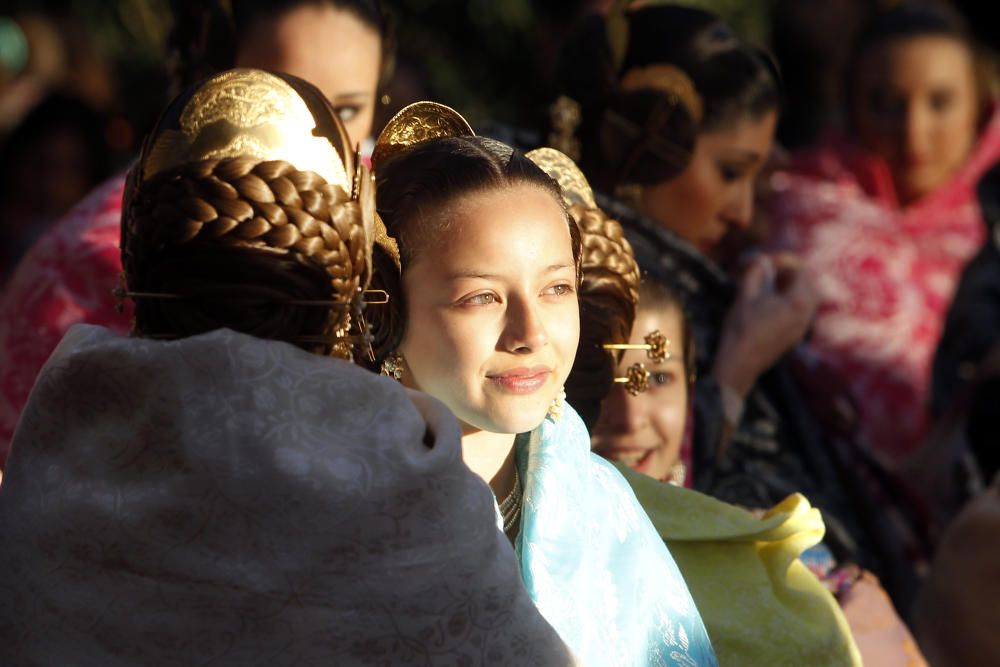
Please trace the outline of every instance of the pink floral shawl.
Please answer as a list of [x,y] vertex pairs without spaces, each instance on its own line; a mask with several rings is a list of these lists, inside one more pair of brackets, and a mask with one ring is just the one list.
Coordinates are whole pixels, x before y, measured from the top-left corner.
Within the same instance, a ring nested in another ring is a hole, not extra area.
[[773,247],[799,253],[815,276],[821,302],[810,343],[819,356],[843,376],[858,403],[863,432],[878,452],[891,456],[912,452],[925,433],[931,362],[961,270],[984,240],[985,228],[974,190],[979,177],[1000,158],[1000,115],[999,111],[990,118],[970,159],[948,184],[907,207],[900,207],[886,163],[843,140],[834,139],[794,159],[790,167],[772,176],[773,196],[769,213],[773,219]]

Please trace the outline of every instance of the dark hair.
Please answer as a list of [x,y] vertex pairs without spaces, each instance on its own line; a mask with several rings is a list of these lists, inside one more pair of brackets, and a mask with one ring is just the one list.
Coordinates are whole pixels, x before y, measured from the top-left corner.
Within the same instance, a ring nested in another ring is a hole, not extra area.
[[105,119],[83,100],[74,96],[53,92],[46,97],[28,113],[9,135],[0,148],[0,194],[4,194],[11,183],[10,173],[46,136],[60,129],[68,129],[81,140],[86,150],[87,182],[88,189],[95,186],[111,173],[111,152],[105,140]]
[[213,74],[234,67],[241,39],[260,21],[268,21],[302,6],[329,6],[349,12],[380,35],[382,44],[382,69],[379,86],[384,86],[390,77],[394,62],[394,44],[388,22],[378,0],[232,0],[228,4],[217,0],[170,0],[174,22],[167,39],[167,53],[176,87],[182,88]]
[[[385,357],[397,347],[405,332],[405,300],[400,279],[422,245],[441,230],[429,230],[432,215],[454,201],[467,195],[521,185],[532,185],[548,191],[566,212],[559,186],[543,170],[522,154],[503,143],[486,137],[461,136],[433,139],[419,144],[387,159],[377,170],[377,208],[389,235],[395,238],[399,249],[401,266],[397,269],[395,261],[377,244],[373,252],[374,273],[371,288],[385,290],[390,296],[388,304],[367,306],[366,312],[371,324],[375,353],[374,368],[379,368]],[[576,224],[566,211],[574,260],[580,261],[580,235]]]
[[[699,132],[719,127],[745,114],[755,118],[780,106],[780,76],[774,60],[763,51],[744,42],[716,15],[697,8],[663,5],[638,8],[625,14],[627,39],[618,63],[609,36],[609,22],[599,15],[587,18],[565,48],[559,75],[563,93],[580,103],[582,110],[580,133],[582,145],[581,163],[592,183],[605,192],[622,183],[648,184],[668,180],[684,169]],[[690,78],[703,106],[700,122],[691,108],[663,92],[645,89],[628,91],[620,90],[621,78],[635,68],[662,64],[674,65]]]
[[580,340],[573,367],[565,385],[568,400],[590,430],[599,418],[601,405],[613,386],[616,367],[624,352],[612,354],[602,347],[609,343],[628,343],[634,321],[640,276],[632,248],[620,224],[597,208],[589,208],[577,203],[570,210],[580,229],[582,245],[582,278],[579,291],[580,313]]
[[[684,306],[679,290],[667,282],[658,281],[647,276],[642,281],[639,288],[639,302],[638,306],[640,310],[665,309],[676,309],[681,318],[681,334],[683,341],[681,350],[684,372],[689,385],[694,383],[696,373],[695,344],[691,323]],[[670,349],[676,352],[676,345]]]
[[888,42],[927,36],[945,37],[960,42],[968,48],[973,59],[980,106],[980,121],[985,117],[990,101],[989,69],[984,55],[963,17],[951,7],[932,0],[916,0],[902,3],[877,15],[859,34],[855,42],[846,68],[847,82],[845,86],[849,116],[853,119],[858,100],[857,82],[866,57],[870,55],[873,49]]

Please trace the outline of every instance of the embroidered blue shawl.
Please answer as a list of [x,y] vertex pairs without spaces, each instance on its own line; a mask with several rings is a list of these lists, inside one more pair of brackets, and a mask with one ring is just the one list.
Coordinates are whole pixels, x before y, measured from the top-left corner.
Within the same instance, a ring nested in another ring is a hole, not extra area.
[[604,460],[591,453],[589,435],[579,416],[567,404],[559,421],[545,420],[539,428],[516,439],[516,457],[524,493],[521,525],[515,546],[526,588],[543,615],[584,665],[716,667],[717,661],[701,617],[674,560],[620,473]]

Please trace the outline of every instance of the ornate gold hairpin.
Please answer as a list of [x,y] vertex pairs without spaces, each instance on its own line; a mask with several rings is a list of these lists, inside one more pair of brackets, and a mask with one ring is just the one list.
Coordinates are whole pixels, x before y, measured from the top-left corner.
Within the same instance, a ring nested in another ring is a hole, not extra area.
[[437,138],[461,136],[476,136],[471,127],[457,111],[445,105],[429,101],[420,101],[409,105],[393,116],[380,133],[376,141],[372,156],[372,165],[376,171],[387,159],[411,146]]
[[604,344],[602,347],[606,350],[646,350],[648,358],[654,363],[661,363],[673,357],[669,350],[670,342],[660,330],[655,330],[644,337],[645,344]]
[[217,75],[196,90],[184,101],[177,117],[165,116],[151,136],[151,141],[142,154],[140,180],[145,180],[174,166],[212,159],[252,157],[261,161],[282,160],[295,165],[298,170],[315,172],[331,185],[340,187],[347,193],[354,192],[349,155],[342,155],[338,150],[349,145],[346,135],[336,126],[337,137],[318,133],[324,130],[316,120],[330,111],[319,107],[326,101],[313,99],[293,86],[297,80],[254,69],[235,69]]
[[552,129],[548,137],[548,144],[568,156],[571,160],[578,161],[581,157],[581,145],[576,133],[582,119],[582,111],[580,103],[566,95],[561,95],[550,105],[548,110]]
[[625,376],[614,378],[614,383],[625,384],[625,388],[628,393],[634,396],[646,391],[649,386],[650,373],[641,362],[636,362],[627,368]]
[[[217,298],[229,301],[256,303],[271,303],[285,305],[310,306],[349,306],[356,305],[356,300],[336,299],[332,300],[312,299],[287,299],[283,300],[234,295]],[[112,290],[113,295],[120,299],[129,298],[134,299],[177,300],[214,298],[203,295],[190,295],[167,293],[132,291],[119,287]],[[389,295],[385,290],[374,289],[372,290],[364,290],[362,303],[366,305],[377,304],[385,304],[389,302]],[[367,296],[372,295],[373,299]]]
[[[378,136],[372,155],[373,170],[377,170],[387,159],[411,146],[437,138],[457,136],[476,136],[471,127],[457,111],[445,105],[429,101],[422,101],[408,105],[390,119]],[[374,215],[374,241],[391,256],[397,268],[401,268],[400,252],[396,239],[389,235],[387,228],[379,216]]]
[[527,152],[525,156],[543,170],[549,176],[558,183],[565,201],[568,206],[580,204],[588,208],[596,208],[597,204],[592,189],[583,173],[571,158],[562,152],[553,148],[543,147]]
[[681,68],[675,65],[666,63],[660,63],[641,67],[634,67],[625,72],[618,87],[623,91],[651,90],[663,93],[687,109],[696,124],[700,123],[703,113],[703,101],[696,89],[693,81]]

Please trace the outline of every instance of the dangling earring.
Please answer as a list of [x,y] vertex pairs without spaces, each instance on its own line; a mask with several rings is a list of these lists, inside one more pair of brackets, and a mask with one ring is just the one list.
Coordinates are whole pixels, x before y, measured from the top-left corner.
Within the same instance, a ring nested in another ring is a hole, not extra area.
[[384,360],[381,365],[380,374],[394,379],[400,382],[403,372],[403,358],[398,352],[391,352]]
[[566,397],[565,387],[559,389],[559,391],[549,406],[546,416],[549,419],[553,422],[558,422],[561,418]]

